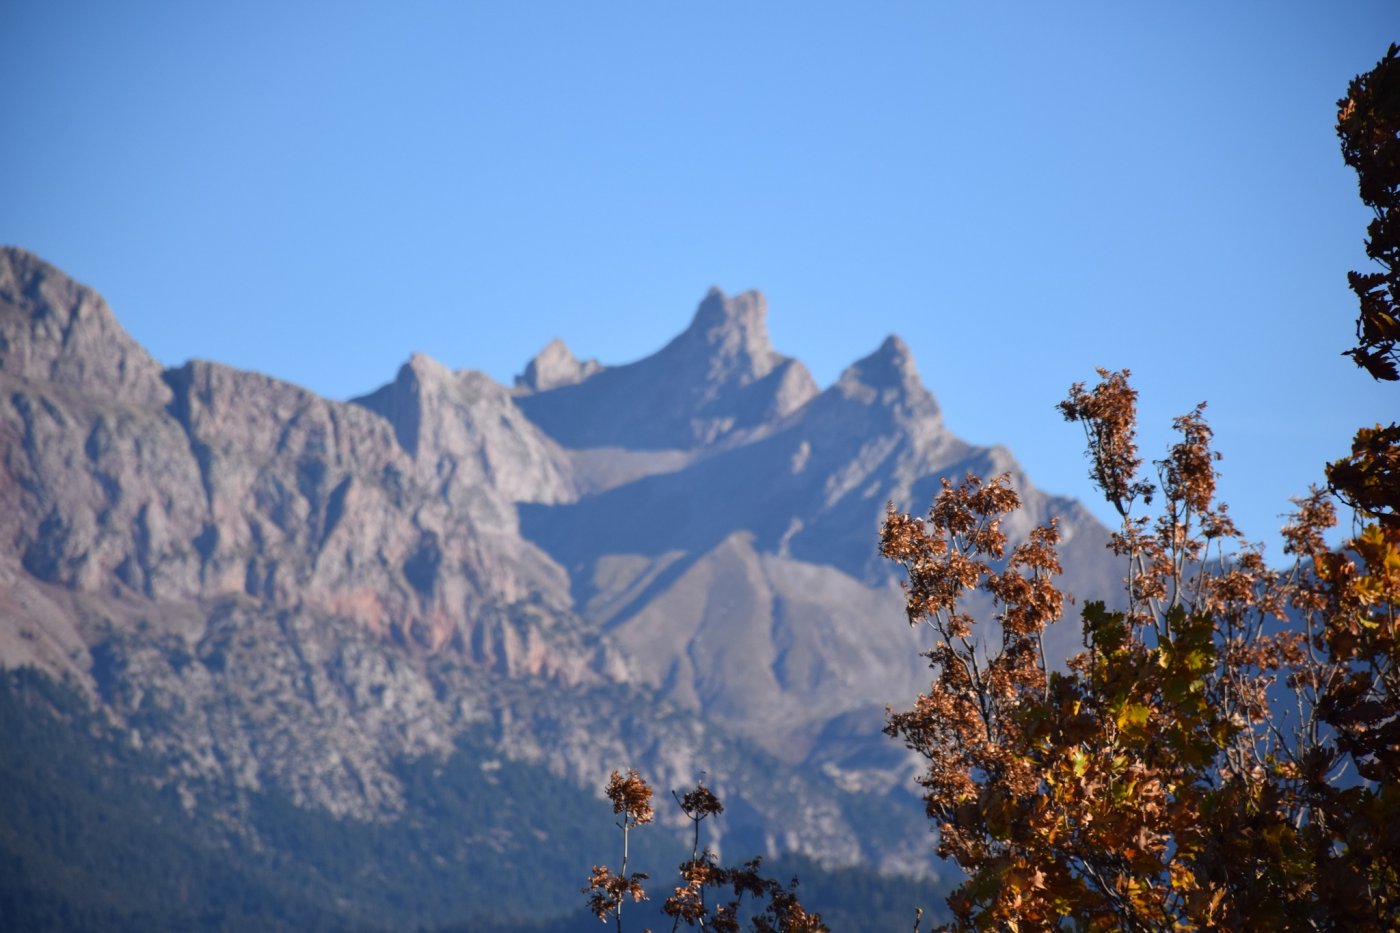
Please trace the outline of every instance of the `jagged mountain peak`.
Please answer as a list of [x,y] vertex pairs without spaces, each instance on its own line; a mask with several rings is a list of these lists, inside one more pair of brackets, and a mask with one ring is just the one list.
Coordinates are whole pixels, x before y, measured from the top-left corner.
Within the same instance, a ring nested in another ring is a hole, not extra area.
[[525,389],[519,399],[522,409],[556,441],[572,448],[617,447],[650,450],[689,450],[760,431],[797,410],[819,392],[814,381],[802,363],[778,353],[772,347],[766,327],[766,300],[753,290],[731,298],[713,287],[701,302],[687,328],[658,352],[630,364],[588,370],[589,364],[579,364],[561,343],[546,348],[517,382]]
[[767,301],[759,291],[750,290],[731,298],[717,287],[712,287],[701,302],[688,328],[661,353],[669,357],[697,357],[705,363],[706,377],[711,380],[729,380],[745,383],[764,377],[786,358],[773,349],[767,328]]
[[757,326],[761,328],[766,325],[767,303],[765,296],[757,290],[747,290],[731,298],[720,286],[711,286],[701,301],[691,322],[690,329],[720,326],[731,326],[740,328]]
[[919,377],[917,367],[909,347],[899,336],[890,334],[875,351],[849,365],[840,377],[839,382],[854,382],[874,388],[905,387],[911,382],[917,382]]
[[401,368],[400,376],[405,369],[421,378],[425,376],[431,377],[451,377],[451,371],[448,367],[424,353],[420,351],[412,353],[408,359]]
[[[445,496],[450,494],[485,505],[480,489],[491,489],[500,499],[491,512],[507,511],[506,501],[558,501],[575,495],[559,449],[522,414],[509,391],[485,374],[474,370],[452,371],[444,364],[424,354],[415,352],[400,368],[394,381],[351,402],[383,417],[392,427],[399,446],[423,473],[422,482],[440,484]],[[513,527],[513,519],[503,523]]]
[[368,395],[351,400],[356,404],[376,412],[386,418],[391,424],[400,447],[411,457],[418,456],[420,441],[420,428],[423,416],[423,395],[441,395],[434,388],[449,380],[452,374],[447,367],[423,353],[415,352],[400,367],[393,382]]
[[887,336],[876,351],[865,359],[873,363],[884,364],[890,371],[898,373],[902,377],[917,376],[917,369],[911,350],[901,337],[895,334]]
[[831,391],[844,397],[858,400],[866,404],[878,404],[886,408],[902,410],[915,417],[941,420],[939,408],[933,396],[923,384],[911,350],[898,335],[889,335],[875,351],[852,364],[844,371]]
[[0,247],[0,372],[136,405],[158,407],[168,403],[171,394],[162,379],[162,367],[124,331],[101,296],[33,254],[14,246]]
[[451,397],[459,400],[489,397],[494,401],[504,402],[510,392],[482,371],[470,369],[453,370],[442,362],[422,352],[416,352],[400,367],[394,383],[428,398]]
[[517,391],[536,392],[578,383],[602,369],[602,365],[595,359],[584,361],[578,359],[562,339],[555,338],[540,351],[527,365],[523,373],[516,376],[514,381]]

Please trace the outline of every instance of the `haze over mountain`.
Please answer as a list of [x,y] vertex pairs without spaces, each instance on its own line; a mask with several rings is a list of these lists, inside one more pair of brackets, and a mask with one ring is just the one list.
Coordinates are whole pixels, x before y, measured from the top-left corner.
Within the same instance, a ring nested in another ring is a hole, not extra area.
[[[1101,597],[1117,587],[1102,528],[1079,503],[1037,492],[1005,447],[975,448],[948,432],[905,344],[893,335],[823,391],[802,364],[771,347],[762,295],[707,293],[686,330],[653,355],[621,367],[576,360],[561,341],[549,342],[510,387],[416,354],[377,392],[343,403],[274,379],[200,360],[165,370],[123,331],[101,297],[21,249],[0,250],[0,665],[34,668],[75,688],[121,741],[154,761],[144,780],[176,795],[186,811],[292,860],[310,858],[280,842],[255,817],[262,800],[286,800],[296,811],[367,826],[403,826],[426,806],[412,769],[423,762],[465,767],[480,792],[510,794],[490,777],[507,761],[594,792],[611,768],[638,766],[662,788],[686,786],[703,773],[729,805],[719,829],[726,854],[800,852],[828,866],[860,864],[913,873],[934,871],[928,830],[917,817],[908,755],[880,732],[885,704],[906,704],[928,681],[918,638],[906,629],[896,575],[875,553],[884,505],[923,510],[944,476],[1009,472],[1026,505],[1011,524],[1013,538],[1054,516],[1062,526],[1067,589]],[[487,840],[504,864],[535,847],[582,851],[554,825],[513,825],[502,812],[499,823],[456,827],[462,843]],[[1072,624],[1053,630],[1051,654],[1063,659],[1078,643]],[[541,899],[538,910],[557,909],[578,886],[571,876]],[[460,904],[415,914],[414,924],[460,920]],[[469,856],[455,849],[421,854],[460,867]]]

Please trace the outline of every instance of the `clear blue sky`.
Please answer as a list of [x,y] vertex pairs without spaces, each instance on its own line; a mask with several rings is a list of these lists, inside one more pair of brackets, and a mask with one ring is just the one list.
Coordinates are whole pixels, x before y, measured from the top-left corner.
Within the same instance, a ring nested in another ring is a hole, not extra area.
[[1095,366],[1134,369],[1154,456],[1167,441],[1169,417],[1205,399],[1225,458],[1223,491],[1244,528],[1278,557],[1277,516],[1345,448],[1356,425],[1400,417],[1400,389],[1376,386],[1343,358],[1356,313],[1344,272],[1363,266],[1364,210],[1334,138],[1335,99],[1400,36],[1400,3],[1387,2],[977,3],[647,2],[157,3],[0,0],[0,87],[4,88],[0,241],[27,247],[104,293],[131,334],[167,365],[202,357],[268,373],[343,399],[385,383],[413,350],[508,381],[549,338],[563,337],[578,354],[623,363],[652,351],[684,327],[707,286],[766,292],[776,348],[805,360],[823,385],[893,331],[908,341],[953,430],[973,441],[1009,445],[1043,489],[1090,498],[1079,434],[1052,410],[1071,381],[1092,379]]

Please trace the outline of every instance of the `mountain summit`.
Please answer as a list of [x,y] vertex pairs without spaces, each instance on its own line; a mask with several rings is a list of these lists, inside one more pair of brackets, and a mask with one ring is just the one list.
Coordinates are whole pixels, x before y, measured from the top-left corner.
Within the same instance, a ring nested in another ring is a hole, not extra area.
[[536,392],[576,383],[596,373],[601,367],[597,360],[580,361],[573,354],[563,340],[556,338],[528,363],[523,373],[515,378],[516,389],[528,392]]
[[838,390],[848,395],[863,395],[870,392],[876,393],[881,403],[888,407],[897,406],[904,410],[906,418],[941,420],[937,403],[922,382],[911,351],[901,338],[890,334],[873,353],[851,365],[843,372],[837,383]]
[[708,381],[718,384],[746,385],[765,376],[784,360],[772,347],[767,330],[767,301],[758,291],[745,292],[731,299],[720,288],[712,287],[701,302],[689,327],[658,355],[674,360],[686,357],[705,358],[709,363]]
[[[766,300],[757,292],[747,292],[731,299],[718,289],[709,290],[687,329],[655,354],[623,366],[572,369],[566,361],[562,366],[577,378],[539,381],[543,353],[517,382],[524,389],[517,402],[524,412],[560,443],[573,448],[615,448],[649,450],[693,450],[754,435],[796,410],[817,393],[817,387],[804,365],[773,350],[766,330]],[[558,351],[545,348],[552,362],[559,366]]]
[[0,247],[0,370],[81,392],[100,393],[141,404],[163,405],[171,395],[161,380],[161,365],[124,332],[101,296],[29,253],[14,247]]

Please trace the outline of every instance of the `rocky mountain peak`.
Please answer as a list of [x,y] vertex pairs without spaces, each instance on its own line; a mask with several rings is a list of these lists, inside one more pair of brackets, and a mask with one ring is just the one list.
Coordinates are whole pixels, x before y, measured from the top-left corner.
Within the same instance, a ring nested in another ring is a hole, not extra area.
[[912,377],[917,378],[917,368],[911,351],[906,343],[898,335],[890,334],[868,359],[884,365],[889,372],[896,374],[902,379]]
[[451,377],[451,370],[443,364],[422,352],[413,352],[402,368],[407,368],[416,374],[423,374],[428,375],[435,374],[440,378],[447,379]]
[[918,372],[912,353],[906,343],[899,336],[891,334],[887,337],[874,352],[850,365],[841,378],[854,378],[865,385],[878,388],[905,387],[912,381],[918,381]]
[[728,325],[738,327],[766,327],[767,304],[765,296],[757,290],[749,290],[731,298],[718,286],[711,286],[699,304],[688,329],[709,328]]
[[131,338],[118,323],[103,298],[30,253],[12,246],[0,248],[0,370],[23,379],[49,383],[72,391],[100,396],[142,406],[161,407],[169,401],[170,393],[162,378],[162,367]]
[[712,287],[700,304],[687,330],[671,345],[675,350],[703,356],[709,364],[708,368],[710,377],[736,376],[746,380],[763,378],[784,358],[773,349],[766,326],[767,302],[760,292],[751,290],[729,299],[719,287]]
[[367,396],[352,401],[382,415],[391,424],[400,447],[411,457],[418,455],[425,395],[435,396],[441,394],[441,384],[451,379],[451,371],[441,364],[420,352],[413,354],[399,369],[394,381]]
[[602,369],[602,365],[595,359],[580,361],[570,350],[563,340],[555,338],[527,364],[524,373],[515,377],[516,389],[536,392],[578,383]]
[[[494,511],[500,512],[507,501],[554,501],[574,495],[559,450],[517,408],[509,391],[481,373],[469,370],[455,372],[425,354],[415,353],[401,366],[394,381],[367,395],[351,401],[382,416],[392,427],[400,448],[416,463],[424,483],[441,485],[444,495],[454,494],[484,507],[483,489],[489,489],[503,497]],[[497,516],[491,522],[513,525],[513,521]],[[475,519],[486,522],[487,516],[477,513]]]
[[877,403],[887,408],[900,409],[919,417],[936,419],[940,417],[938,405],[921,380],[912,352],[902,339],[896,335],[889,335],[874,352],[854,363],[845,370],[833,389],[847,397],[856,398],[867,404]]
[[543,384],[519,397],[520,406],[536,424],[563,446],[577,448],[614,447],[650,450],[690,450],[767,429],[818,394],[815,383],[801,362],[779,354],[772,347],[766,327],[766,300],[755,290],[731,298],[713,287],[701,302],[689,326],[657,353],[627,365],[589,369],[590,363],[578,364],[562,345],[547,347],[517,383],[528,389],[549,372],[566,375],[569,381]]

